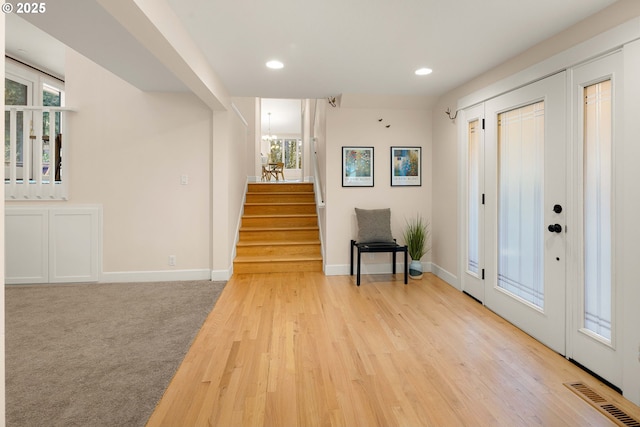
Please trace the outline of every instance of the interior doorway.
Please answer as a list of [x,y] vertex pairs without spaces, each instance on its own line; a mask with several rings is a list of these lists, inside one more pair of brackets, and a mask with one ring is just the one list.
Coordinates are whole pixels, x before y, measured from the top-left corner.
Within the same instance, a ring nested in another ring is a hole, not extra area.
[[302,100],[296,99],[273,99],[263,98],[261,102],[261,127],[260,154],[261,158],[266,157],[267,163],[284,163],[284,180],[289,181],[304,181],[303,151],[304,153],[303,139]]

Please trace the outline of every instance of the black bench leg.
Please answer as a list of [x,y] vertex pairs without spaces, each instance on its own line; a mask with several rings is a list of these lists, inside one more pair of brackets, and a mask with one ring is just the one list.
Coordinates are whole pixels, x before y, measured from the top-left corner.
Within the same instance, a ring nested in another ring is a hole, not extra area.
[[408,283],[408,277],[407,279],[408,273],[408,253],[406,249],[404,252],[404,284],[407,285]]
[[394,250],[392,254],[392,272],[395,276],[396,272],[396,256],[397,252]]
[[350,253],[350,275],[353,275],[353,252],[355,240],[351,240]]
[[360,286],[361,268],[361,252],[359,248],[358,247],[357,256],[357,286]]
[[356,278],[356,285],[360,286],[360,248],[358,248],[358,272]]

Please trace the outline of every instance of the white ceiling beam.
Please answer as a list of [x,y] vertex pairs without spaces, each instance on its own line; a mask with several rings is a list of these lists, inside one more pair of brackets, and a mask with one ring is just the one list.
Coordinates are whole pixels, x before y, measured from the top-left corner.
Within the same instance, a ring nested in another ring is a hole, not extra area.
[[193,41],[181,22],[167,3],[163,0],[96,0],[107,11],[152,54],[197,96],[213,110],[225,110],[231,108],[231,103],[229,93],[216,73],[211,67],[203,54]]

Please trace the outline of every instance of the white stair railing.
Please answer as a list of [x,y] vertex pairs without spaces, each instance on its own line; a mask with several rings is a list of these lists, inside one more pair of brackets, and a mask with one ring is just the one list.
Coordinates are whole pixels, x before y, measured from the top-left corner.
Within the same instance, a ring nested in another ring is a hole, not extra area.
[[312,138],[313,148],[313,153],[314,175],[314,184],[316,187],[315,193],[316,197],[316,203],[318,207],[323,207],[325,206],[323,186],[322,185],[322,181],[320,175],[320,170],[318,157],[316,144],[318,140],[314,137]]
[[[8,128],[5,134],[4,167],[5,187],[5,200],[41,200],[45,199],[64,200],[68,199],[68,180],[63,172],[63,146],[68,151],[68,140],[62,138],[65,133],[67,112],[72,110],[62,107],[5,106],[5,123],[8,115]],[[48,127],[44,129],[43,124],[48,118]]]
[[310,128],[312,134],[311,138],[314,175],[313,175],[315,191],[316,203],[318,207],[325,208],[325,202],[322,179],[320,172],[317,143],[319,142],[315,135],[316,129],[315,127],[318,113],[318,99],[315,99],[313,114],[310,115],[311,119]]

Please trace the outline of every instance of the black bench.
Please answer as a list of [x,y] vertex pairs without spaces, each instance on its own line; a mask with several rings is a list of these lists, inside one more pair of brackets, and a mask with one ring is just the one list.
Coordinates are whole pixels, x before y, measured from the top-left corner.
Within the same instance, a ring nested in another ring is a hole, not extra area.
[[351,240],[350,257],[351,255],[350,268],[350,275],[353,275],[354,264],[353,253],[354,248],[357,248],[357,281],[356,279],[357,286],[360,286],[361,264],[361,254],[366,252],[379,253],[383,252],[392,253],[392,268],[393,274],[396,274],[396,254],[399,252],[404,252],[404,285],[408,283],[407,279],[408,275],[408,249],[406,245],[402,246],[394,242],[392,243],[388,242],[380,243],[358,243],[354,240]]

